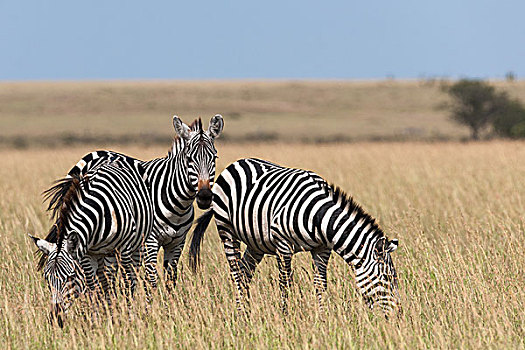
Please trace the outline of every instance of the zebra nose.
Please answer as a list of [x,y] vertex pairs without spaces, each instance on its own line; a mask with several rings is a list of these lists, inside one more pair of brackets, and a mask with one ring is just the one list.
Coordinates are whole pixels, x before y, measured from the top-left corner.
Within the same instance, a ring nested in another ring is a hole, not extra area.
[[56,320],[59,327],[63,329],[63,317],[62,319],[63,312],[63,306],[57,303],[53,303],[51,307],[50,316],[50,323],[53,324],[55,320]]
[[212,200],[213,196],[212,191],[208,188],[204,188],[200,190],[199,190],[197,194],[197,203],[199,208],[203,210],[208,209],[211,205]]

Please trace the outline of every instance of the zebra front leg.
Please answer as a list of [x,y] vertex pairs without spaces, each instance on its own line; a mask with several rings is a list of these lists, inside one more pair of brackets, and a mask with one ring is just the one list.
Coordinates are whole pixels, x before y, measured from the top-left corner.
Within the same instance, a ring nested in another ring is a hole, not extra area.
[[244,283],[245,291],[247,299],[251,298],[250,297],[249,289],[249,285],[252,279],[257,266],[261,261],[264,255],[265,254],[259,253],[254,251],[247,247],[243,255],[241,267],[243,274]]
[[156,237],[150,238],[154,235],[150,235],[145,245],[145,251],[146,249],[145,258],[145,266],[146,276],[149,286],[146,291],[147,295],[151,295],[149,289],[155,290],[157,287],[158,274],[157,269],[158,254],[159,250],[159,245]]
[[323,313],[324,309],[322,299],[322,293],[326,292],[327,286],[327,269],[329,258],[330,258],[331,250],[326,250],[322,251],[311,252],[313,261],[313,265],[315,273],[314,278],[314,285],[319,306],[321,313]]
[[178,263],[184,246],[185,240],[164,247],[164,267],[166,275],[166,285],[167,291],[171,293],[175,286],[177,281]]
[[283,245],[277,247],[277,260],[279,271],[279,284],[281,295],[281,308],[282,312],[286,315],[288,314],[288,298],[290,287],[291,278],[292,272],[291,262],[292,258],[292,253],[288,247],[288,246]]
[[86,283],[87,289],[86,293],[90,306],[92,309],[90,313],[91,317],[91,322],[96,323],[99,319],[99,299],[98,295],[99,290],[97,290],[99,286],[96,276],[96,272],[98,269],[98,261],[89,255],[85,255],[80,262],[84,275]]
[[221,237],[224,247],[225,254],[229,265],[231,277],[234,283],[237,290],[237,299],[236,297],[237,308],[239,312],[243,313],[244,310],[245,288],[244,280],[242,274],[241,266],[240,243],[238,240],[234,240],[228,233],[218,232]]
[[106,256],[103,261],[104,263],[104,275],[107,280],[108,290],[111,297],[116,297],[117,289],[117,276],[119,267],[118,264],[119,264],[115,254],[110,256]]
[[134,295],[137,283],[137,277],[135,267],[134,261],[135,263],[133,252],[127,250],[121,253],[120,258],[121,264],[124,271],[124,282],[125,288],[124,293],[127,302],[130,321],[133,321],[134,317],[133,305],[131,301]]
[[97,277],[101,288],[101,292],[98,296],[100,301],[107,309],[109,311],[111,310],[113,294],[111,288],[112,290],[111,284],[112,278],[108,276],[108,269],[105,265],[106,260],[104,258],[104,263],[100,264],[97,270]]

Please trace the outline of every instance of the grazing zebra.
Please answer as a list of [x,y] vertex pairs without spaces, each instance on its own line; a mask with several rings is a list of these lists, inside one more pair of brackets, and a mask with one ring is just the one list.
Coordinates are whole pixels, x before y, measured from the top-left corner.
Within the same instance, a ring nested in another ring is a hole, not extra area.
[[[286,313],[288,291],[291,275],[291,259],[293,254],[302,251],[310,251],[315,271],[314,285],[319,303],[322,310],[322,294],[327,288],[327,266],[332,250],[338,254],[350,265],[354,267],[357,287],[371,308],[377,305],[388,315],[399,303],[397,276],[390,254],[399,246],[396,239],[389,241],[372,217],[365,213],[362,208],[338,188],[330,185],[318,175],[310,171],[283,167],[260,159],[241,159],[231,164],[218,176],[213,191],[213,202],[211,209],[198,219],[190,247],[190,264],[195,271],[199,259],[201,239],[213,215],[223,244],[232,277],[238,292],[237,301],[238,309],[242,310],[242,300],[249,296],[248,287],[257,266],[265,254],[277,255],[282,306]],[[241,261],[240,242],[244,242],[247,246]]]
[[152,233],[146,243],[147,254],[145,263],[149,281],[156,288],[157,275],[156,264],[160,247],[164,248],[164,265],[167,275],[167,286],[169,290],[176,281],[177,277],[177,265],[185,243],[186,236],[193,222],[194,216],[193,202],[195,198],[200,209],[208,209],[211,203],[212,194],[211,190],[215,176],[215,161],[217,157],[217,152],[214,146],[215,139],[221,134],[224,124],[222,116],[218,114],[211,118],[208,130],[203,130],[201,119],[196,120],[189,126],[183,123],[179,117],[173,116],[173,125],[177,135],[167,156],[147,161],[141,161],[113,151],[98,151],[87,154],[70,171],[68,176],[76,176],[84,174],[100,162],[108,158],[117,156],[126,158],[137,170],[144,169],[144,175],[150,187],[150,195],[153,201],[155,221]]
[[83,280],[87,282],[89,288],[94,291],[96,278],[108,297],[109,285],[105,272],[105,259],[112,259],[118,256],[124,270],[126,287],[133,294],[136,284],[135,268],[139,265],[142,248],[153,227],[153,205],[145,182],[135,167],[124,158],[116,156],[100,162],[83,175],[70,176],[58,181],[56,185],[45,192],[50,200],[49,209],[53,211],[56,221],[48,236],[54,236],[55,242],[32,237],[39,250],[44,254],[39,263],[39,268],[44,268],[44,274],[51,291],[51,320],[56,319],[62,327],[62,316],[70,305],[73,297],[83,293]]

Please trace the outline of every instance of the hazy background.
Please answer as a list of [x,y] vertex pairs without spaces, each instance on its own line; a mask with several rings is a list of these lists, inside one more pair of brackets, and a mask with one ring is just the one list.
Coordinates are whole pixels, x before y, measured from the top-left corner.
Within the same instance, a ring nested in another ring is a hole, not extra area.
[[177,114],[188,123],[200,116],[207,120],[216,113],[224,114],[226,126],[221,142],[271,141],[322,142],[425,140],[442,141],[466,139],[468,128],[453,123],[444,107],[450,99],[442,88],[460,77],[489,79],[513,97],[525,100],[525,82],[519,80],[525,73],[525,21],[525,1],[377,1],[373,2],[339,1],[267,1],[263,3],[244,2],[104,1],[82,2],[60,1],[0,1],[0,147],[59,146],[75,144],[91,144],[85,147],[111,147],[118,144],[169,144],[172,135],[171,116]]
[[306,78],[325,79],[362,79],[440,77],[462,77],[501,78],[510,70],[520,77],[525,75],[525,20],[525,1],[446,0],[430,1],[271,1],[257,2],[235,1],[214,2],[164,1],[12,1],[0,0],[0,80],[184,79]]

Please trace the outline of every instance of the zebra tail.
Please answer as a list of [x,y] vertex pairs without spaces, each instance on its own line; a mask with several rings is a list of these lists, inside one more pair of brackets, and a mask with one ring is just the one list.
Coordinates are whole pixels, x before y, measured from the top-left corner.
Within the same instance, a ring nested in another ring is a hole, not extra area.
[[197,219],[197,223],[195,229],[194,229],[189,252],[189,265],[191,270],[195,273],[200,260],[200,249],[202,240],[205,232],[213,216],[213,209],[206,211],[202,216]]

